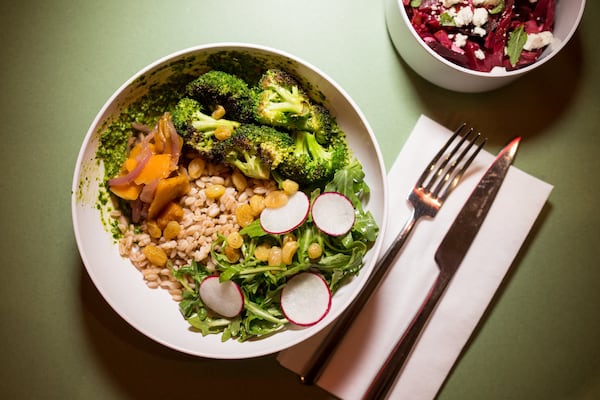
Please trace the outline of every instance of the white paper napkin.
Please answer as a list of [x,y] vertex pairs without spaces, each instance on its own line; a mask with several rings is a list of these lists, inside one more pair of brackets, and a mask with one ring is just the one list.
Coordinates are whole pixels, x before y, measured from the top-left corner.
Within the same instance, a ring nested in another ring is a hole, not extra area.
[[[428,324],[390,395],[394,399],[433,399],[489,304],[552,190],[552,186],[512,166],[476,238]],[[415,227],[412,235],[397,259],[394,266],[346,335],[317,384],[331,393],[343,399],[358,399],[362,397],[379,368],[396,342],[401,336],[424,299],[437,274],[434,253],[457,213],[495,156],[482,150],[461,182],[447,200],[434,220],[422,219]],[[404,224],[409,215],[407,196],[422,171],[433,156],[451,135],[450,131],[425,116],[421,116],[388,174],[390,199],[389,220],[383,246],[387,248]],[[326,333],[327,329],[318,335],[279,354],[278,359],[283,366],[299,374],[316,346]],[[520,152],[526,151],[527,140],[521,142]]]

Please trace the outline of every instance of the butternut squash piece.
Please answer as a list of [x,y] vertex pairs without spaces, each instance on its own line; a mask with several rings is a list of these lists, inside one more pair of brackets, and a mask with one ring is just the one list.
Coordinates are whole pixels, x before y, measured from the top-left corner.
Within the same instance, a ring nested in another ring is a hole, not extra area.
[[190,187],[187,177],[181,175],[169,178],[162,179],[158,182],[155,194],[148,211],[148,218],[151,219],[155,218],[163,209],[168,203],[184,195],[189,191]]
[[[133,147],[130,151],[128,157],[125,161],[123,165],[124,169],[129,172],[133,170],[137,164],[137,162],[136,157],[141,153],[141,149],[142,149],[141,143],[139,143]],[[155,153],[155,149],[154,145],[150,143],[146,145],[150,147],[151,152],[154,154]]]
[[143,168],[140,173],[134,180],[136,184],[148,184],[153,181],[157,179],[165,178],[170,174],[171,156],[168,154],[155,154],[150,157],[147,163]]
[[184,212],[182,207],[174,201],[171,201],[165,206],[159,214],[156,220],[157,225],[160,229],[164,229],[170,221],[174,221],[179,222],[183,217]]
[[142,187],[132,182],[131,184],[119,186],[111,186],[110,191],[117,196],[123,199],[128,200],[136,200],[141,192]]

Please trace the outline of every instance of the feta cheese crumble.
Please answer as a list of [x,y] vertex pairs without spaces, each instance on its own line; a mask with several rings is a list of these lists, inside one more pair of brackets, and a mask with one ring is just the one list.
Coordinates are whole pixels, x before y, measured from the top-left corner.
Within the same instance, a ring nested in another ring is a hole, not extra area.
[[464,47],[465,46],[467,42],[468,36],[460,33],[457,33],[455,36],[454,41],[454,45],[460,48]]
[[533,33],[527,34],[527,40],[522,49],[529,51],[537,49],[542,48],[550,44],[553,40],[553,36],[552,32],[548,31],[544,31],[539,33]]
[[480,27],[486,23],[487,23],[488,19],[488,13],[487,9],[482,7],[477,7],[473,12],[472,22],[476,27]]
[[485,58],[485,54],[483,50],[479,49],[474,52],[475,57],[480,60],[484,60]]
[[457,27],[462,27],[470,24],[473,20],[473,15],[474,15],[473,11],[470,7],[466,6],[468,7],[463,7],[458,11],[454,17],[454,21]]

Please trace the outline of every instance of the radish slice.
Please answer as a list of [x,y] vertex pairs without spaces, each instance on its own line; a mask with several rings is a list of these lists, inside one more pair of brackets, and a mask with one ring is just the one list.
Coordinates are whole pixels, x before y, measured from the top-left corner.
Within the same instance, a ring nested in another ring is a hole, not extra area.
[[228,281],[220,282],[218,276],[209,276],[201,282],[199,290],[200,298],[206,306],[223,317],[230,318],[237,316],[243,310],[244,302],[243,294],[240,287],[234,281]]
[[315,199],[312,206],[312,218],[316,226],[325,233],[332,236],[341,236],[349,232],[353,225],[355,220],[355,210],[351,201],[345,196],[338,192],[324,192]]
[[280,301],[282,310],[285,316],[291,323],[301,326],[310,326],[315,324],[322,320],[328,312],[331,306],[331,292],[326,282],[320,275],[310,272],[302,272],[292,277],[282,289]]
[[260,219],[261,226],[265,232],[273,234],[282,234],[292,231],[303,223],[307,217],[310,207],[310,202],[307,196],[304,192],[298,191],[290,196],[287,203],[283,206],[276,208],[266,208],[261,212]]

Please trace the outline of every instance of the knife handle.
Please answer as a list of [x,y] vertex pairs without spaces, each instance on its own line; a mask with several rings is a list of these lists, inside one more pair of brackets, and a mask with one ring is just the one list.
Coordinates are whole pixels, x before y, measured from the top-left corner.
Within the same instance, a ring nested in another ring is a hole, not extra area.
[[436,279],[423,303],[404,334],[396,344],[385,361],[380,368],[376,376],[367,390],[362,400],[379,400],[385,398],[395,382],[397,377],[404,366],[438,302],[446,288],[449,279],[441,274]]

